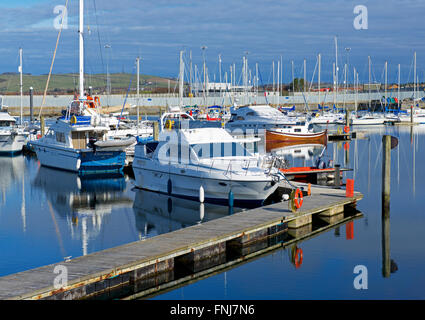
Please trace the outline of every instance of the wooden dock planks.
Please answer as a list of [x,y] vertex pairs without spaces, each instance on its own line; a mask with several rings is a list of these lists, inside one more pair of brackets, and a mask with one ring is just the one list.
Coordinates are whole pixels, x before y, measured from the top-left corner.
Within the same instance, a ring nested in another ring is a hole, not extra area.
[[[37,299],[47,297],[53,293],[57,292],[53,285],[58,274],[53,272],[57,265],[66,266],[68,273],[68,289],[97,282],[139,269],[144,266],[148,266],[204,248],[243,236],[261,230],[300,218],[310,216],[336,206],[341,206],[358,201],[363,197],[360,193],[355,193],[353,198],[345,198],[345,190],[314,186],[310,197],[304,197],[304,202],[302,208],[294,214],[289,210],[287,202],[276,203],[265,207],[244,211],[228,216],[144,240],[101,251],[85,256],[66,261],[0,278],[0,299]],[[300,186],[304,186],[306,191],[306,185],[298,184]]]

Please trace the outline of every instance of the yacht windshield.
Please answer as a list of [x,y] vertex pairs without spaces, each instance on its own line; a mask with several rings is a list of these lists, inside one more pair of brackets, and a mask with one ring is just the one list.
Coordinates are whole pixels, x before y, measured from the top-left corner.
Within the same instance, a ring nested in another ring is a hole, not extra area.
[[240,143],[234,142],[227,142],[223,143],[212,143],[196,144],[190,145],[199,159],[216,158],[225,157],[252,156],[250,152],[245,149]]

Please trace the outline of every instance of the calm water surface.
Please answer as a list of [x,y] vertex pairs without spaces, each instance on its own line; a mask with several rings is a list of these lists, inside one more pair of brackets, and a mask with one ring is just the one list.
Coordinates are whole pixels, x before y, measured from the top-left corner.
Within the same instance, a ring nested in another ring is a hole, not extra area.
[[[344,177],[355,179],[355,189],[365,194],[357,208],[364,214],[363,218],[354,221],[354,239],[347,240],[345,226],[331,230],[299,244],[303,251],[303,265],[297,269],[289,260],[289,249],[280,249],[227,271],[158,296],[154,299],[423,299],[425,282],[425,169],[423,165],[424,156],[425,128],[414,128],[411,135],[410,128],[382,127],[358,129],[369,131],[369,139],[352,141],[349,145],[348,156],[343,144],[329,144],[325,150],[319,147],[290,150],[293,165],[311,165],[321,153],[325,161],[331,160],[354,169]],[[35,157],[18,156],[13,158],[0,157],[0,276],[6,275],[62,261],[67,257],[76,257],[228,215],[227,207],[207,205],[204,214],[200,214],[199,203],[166,197],[153,193],[133,189],[134,183],[129,176],[113,176],[84,179],[73,174],[41,167]],[[392,272],[388,277],[383,277],[381,199],[381,141],[383,133],[399,137],[399,147],[392,151],[390,241]],[[359,291],[353,287],[355,265],[365,265],[368,270],[368,289]]]

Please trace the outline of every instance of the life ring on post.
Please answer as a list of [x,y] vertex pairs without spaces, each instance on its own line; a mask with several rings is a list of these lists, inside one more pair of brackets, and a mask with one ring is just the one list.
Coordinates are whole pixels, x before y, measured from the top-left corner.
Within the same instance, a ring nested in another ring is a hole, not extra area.
[[295,192],[294,201],[295,206],[298,210],[299,209],[302,207],[303,201],[303,194],[302,192],[298,187]]
[[173,121],[169,119],[168,119],[165,124],[165,128],[170,130],[172,129],[174,125],[174,121]]
[[77,119],[75,115],[71,117],[70,122],[72,125],[78,124],[77,123]]

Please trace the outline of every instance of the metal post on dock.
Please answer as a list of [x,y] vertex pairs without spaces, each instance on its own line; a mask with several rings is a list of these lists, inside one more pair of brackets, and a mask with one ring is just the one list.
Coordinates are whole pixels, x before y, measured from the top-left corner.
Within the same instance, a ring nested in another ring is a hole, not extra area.
[[397,271],[397,266],[395,262],[391,260],[390,249],[390,185],[391,163],[391,159],[392,137],[388,135],[384,135],[382,140],[383,142],[383,153],[382,176],[382,274],[384,278],[389,278],[391,273]]
[[31,87],[29,88],[30,102],[30,123],[33,123],[34,116],[33,111],[33,105],[34,107],[33,98],[33,87]]
[[45,133],[45,121],[44,116],[41,116],[40,120],[41,136],[43,137]]
[[159,133],[159,124],[156,120],[154,123],[153,137],[154,141],[158,141]]
[[383,145],[383,151],[382,174],[382,200],[383,212],[389,212],[390,200],[390,195],[391,173],[391,135],[384,135],[382,139]]
[[[345,123],[346,127],[349,127],[350,125],[350,112],[351,111],[347,110],[346,111]],[[347,133],[349,132],[344,132]]]
[[383,158],[382,197],[382,265],[383,263],[382,269],[383,277],[388,278],[392,272],[393,273],[397,271],[398,267],[395,261],[391,259],[390,250],[390,185],[391,163],[391,150],[398,146],[398,140],[395,138],[388,135],[383,135]]
[[339,164],[335,164],[334,169],[335,167],[335,175],[334,179],[335,183],[335,188],[338,188],[339,189],[341,184],[340,181],[340,166]]

